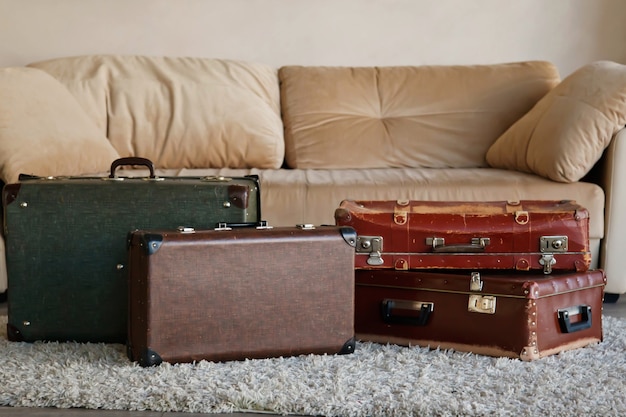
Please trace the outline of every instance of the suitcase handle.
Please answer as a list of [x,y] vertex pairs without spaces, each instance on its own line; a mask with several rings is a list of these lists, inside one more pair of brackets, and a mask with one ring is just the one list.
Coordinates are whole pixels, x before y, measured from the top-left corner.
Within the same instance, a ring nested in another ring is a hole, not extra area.
[[[558,310],[558,319],[561,330],[564,333],[571,333],[590,328],[592,324],[592,317],[591,306],[587,305],[581,305]],[[581,319],[575,323],[571,323],[570,317],[580,313]]]
[[[382,319],[385,323],[392,324],[397,324],[419,326],[425,326],[434,308],[434,303],[417,301],[402,300],[384,299],[381,304],[381,311]],[[394,309],[410,311],[418,311],[420,315],[394,315],[393,313]]]
[[148,168],[150,172],[149,179],[156,179],[154,165],[152,161],[146,158],[138,157],[122,157],[124,158],[119,158],[113,161],[111,165],[109,178],[116,178],[115,171],[118,167],[122,166],[131,165],[139,165],[144,166]]
[[433,252],[442,253],[454,253],[458,252],[462,253],[469,252],[484,252],[487,245],[490,245],[490,238],[480,237],[472,238],[470,243],[466,244],[458,244],[446,245],[444,238],[431,237],[433,238],[426,238],[426,244],[432,247]]

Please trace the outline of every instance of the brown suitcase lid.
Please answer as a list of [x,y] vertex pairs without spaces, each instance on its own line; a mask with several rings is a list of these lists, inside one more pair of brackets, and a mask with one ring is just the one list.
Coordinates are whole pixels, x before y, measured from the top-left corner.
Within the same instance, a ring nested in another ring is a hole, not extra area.
[[356,270],[356,285],[363,285],[402,288],[412,290],[469,294],[492,295],[502,297],[537,299],[579,290],[587,288],[602,287],[606,284],[606,278],[603,270],[598,269],[581,272],[561,272],[548,275],[539,273],[519,272],[512,271],[507,273],[487,271],[475,271],[439,272],[380,270]]

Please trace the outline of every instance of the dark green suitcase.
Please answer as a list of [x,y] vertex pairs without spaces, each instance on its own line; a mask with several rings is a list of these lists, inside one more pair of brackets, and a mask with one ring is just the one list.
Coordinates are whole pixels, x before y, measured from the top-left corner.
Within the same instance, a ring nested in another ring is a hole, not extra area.
[[[125,343],[127,334],[128,309],[127,270],[127,237],[135,229],[191,227],[198,229],[216,227],[217,223],[254,224],[260,222],[260,191],[258,177],[155,177],[152,162],[142,158],[123,158],[113,162],[110,176],[103,178],[21,178],[19,183],[5,185],[3,192],[4,225],[8,279],[8,339],[16,341],[54,340],[63,341]],[[117,177],[114,170],[123,165],[144,165],[150,168],[150,177],[140,178]]]

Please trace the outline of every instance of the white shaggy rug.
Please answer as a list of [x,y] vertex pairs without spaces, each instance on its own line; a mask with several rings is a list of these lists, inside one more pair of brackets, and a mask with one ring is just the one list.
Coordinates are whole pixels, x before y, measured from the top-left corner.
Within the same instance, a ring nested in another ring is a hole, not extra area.
[[[578,416],[626,416],[626,321],[604,316],[605,342],[531,362],[461,353],[358,342],[355,354],[340,356],[307,356],[220,363],[209,362],[142,368],[127,359],[124,345],[58,343],[19,343],[6,341],[6,330],[0,330],[0,405],[33,407],[88,408],[195,412],[259,412],[335,416]],[[0,316],[0,329],[6,329],[6,316]]]

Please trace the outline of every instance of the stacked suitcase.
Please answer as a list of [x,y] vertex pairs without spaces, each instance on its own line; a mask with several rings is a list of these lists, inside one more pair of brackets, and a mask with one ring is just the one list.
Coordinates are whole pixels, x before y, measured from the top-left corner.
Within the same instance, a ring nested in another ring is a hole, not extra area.
[[602,341],[602,304],[605,276],[602,270],[590,270],[588,210],[571,201],[486,202],[482,203],[400,201],[346,201],[342,202],[335,212],[336,225],[352,226],[358,232],[355,259],[355,331],[358,340],[436,347],[530,360]]

